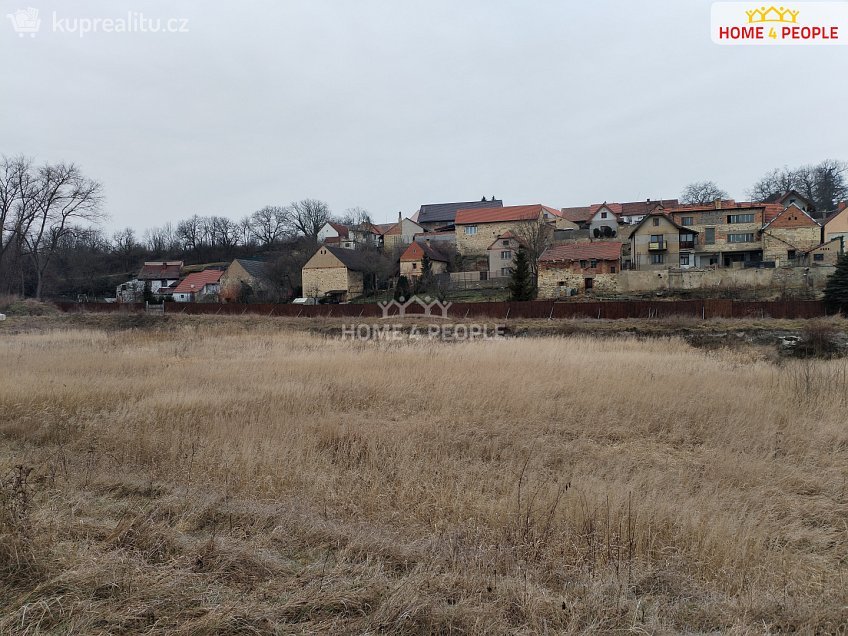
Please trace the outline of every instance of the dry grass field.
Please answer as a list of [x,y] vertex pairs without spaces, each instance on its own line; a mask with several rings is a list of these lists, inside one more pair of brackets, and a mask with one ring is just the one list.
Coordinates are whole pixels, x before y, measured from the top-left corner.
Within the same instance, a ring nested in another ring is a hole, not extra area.
[[698,350],[674,339],[521,338],[469,343],[354,343],[260,323],[246,333],[234,320],[183,322],[166,330],[40,330],[0,334],[0,633],[288,634],[771,633],[845,633],[848,619],[848,388],[845,361],[776,361],[755,351]]

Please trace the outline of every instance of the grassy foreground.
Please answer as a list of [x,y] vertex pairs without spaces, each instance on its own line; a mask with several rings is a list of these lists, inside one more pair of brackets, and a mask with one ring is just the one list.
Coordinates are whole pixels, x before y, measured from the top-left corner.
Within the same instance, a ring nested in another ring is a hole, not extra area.
[[248,633],[455,633],[636,632],[838,633],[848,626],[848,380],[845,361],[774,361],[746,352],[694,349],[680,341],[549,337],[466,343],[354,343],[257,322],[247,334],[225,321],[186,321],[163,330],[112,331],[80,329],[0,333],[0,633]]

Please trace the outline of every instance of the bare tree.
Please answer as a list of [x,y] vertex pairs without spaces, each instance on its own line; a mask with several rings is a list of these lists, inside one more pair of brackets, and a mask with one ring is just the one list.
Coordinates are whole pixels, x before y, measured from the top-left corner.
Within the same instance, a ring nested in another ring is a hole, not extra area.
[[298,202],[292,203],[290,207],[292,218],[292,223],[296,230],[305,236],[315,241],[320,230],[332,217],[329,207],[325,202],[314,199],[305,199]]
[[160,227],[151,228],[145,231],[144,238],[144,242],[146,247],[154,256],[158,256],[174,250],[177,242],[174,228],[171,223],[167,223]]
[[834,210],[840,200],[848,196],[848,163],[839,160],[827,159],[815,165],[806,165],[791,169],[787,167],[772,170],[754,184],[748,193],[752,200],[764,201],[794,190],[812,202],[819,212]]
[[358,207],[348,208],[342,216],[341,222],[346,225],[359,228],[372,224],[372,219],[369,212],[365,209],[357,206]]
[[39,168],[34,176],[24,185],[20,186],[21,196],[18,231],[22,237],[24,247],[33,267],[36,279],[35,298],[40,299],[42,295],[44,275],[52,260],[60,241],[67,232],[71,231],[72,223],[76,221],[97,222],[101,217],[102,187],[99,182],[84,177],[76,165],[62,163],[53,165],[46,164]]
[[190,252],[197,252],[203,244],[203,231],[201,218],[196,214],[189,218],[182,220],[177,224],[176,233],[176,237],[180,244],[183,250]]
[[250,236],[262,246],[267,247],[271,246],[290,236],[293,224],[291,211],[287,208],[282,206],[266,206],[254,212],[249,218],[250,230]]
[[534,284],[535,287],[538,277],[538,260],[541,255],[549,245],[553,234],[553,226],[541,217],[537,219],[524,221],[516,224],[514,232],[527,253]]
[[722,189],[713,181],[701,181],[691,183],[687,185],[680,197],[681,203],[688,204],[704,204],[712,202],[718,199],[724,199],[728,198],[728,193]]

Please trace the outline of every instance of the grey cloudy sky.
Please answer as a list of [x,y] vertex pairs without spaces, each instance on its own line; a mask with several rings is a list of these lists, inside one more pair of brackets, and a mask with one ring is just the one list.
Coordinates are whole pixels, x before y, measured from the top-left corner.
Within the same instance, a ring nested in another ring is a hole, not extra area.
[[[496,194],[508,204],[543,203],[558,207],[596,202],[677,196],[690,180],[713,179],[739,199],[761,174],[774,167],[848,157],[846,62],[848,47],[719,47],[709,40],[710,3],[699,0],[580,2],[553,0],[301,0],[219,2],[1,0],[0,51],[4,68],[0,101],[0,152],[76,162],[106,186],[110,229],[130,225],[139,229],[198,213],[241,217],[266,204],[284,204],[304,197],[324,198],[335,212],[362,205],[380,222],[413,212],[421,203],[473,199]],[[52,12],[59,18],[119,18],[134,10],[149,18],[187,18],[189,33],[54,33]],[[17,38],[5,14],[30,5],[39,9],[43,24],[36,38]]]

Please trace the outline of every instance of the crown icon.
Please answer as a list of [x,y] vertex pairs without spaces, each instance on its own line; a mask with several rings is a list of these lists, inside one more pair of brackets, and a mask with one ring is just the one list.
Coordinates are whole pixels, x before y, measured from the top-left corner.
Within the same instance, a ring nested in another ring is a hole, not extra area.
[[746,10],[745,12],[748,17],[748,23],[778,22],[791,23],[796,23],[800,11],[788,9],[783,7],[776,7],[774,5],[767,7],[764,6],[758,9]]
[[[435,317],[444,319],[448,319],[448,310],[453,303],[448,301],[444,303],[437,300],[433,300],[428,296],[422,299],[414,295],[407,300],[402,297],[398,300],[393,300],[389,302],[378,302],[383,314],[382,319],[389,319],[391,308],[397,308],[397,317],[403,317],[407,315],[407,309],[414,305],[423,308],[423,314],[408,314],[413,316]],[[440,316],[432,312],[434,308],[441,312]]]

